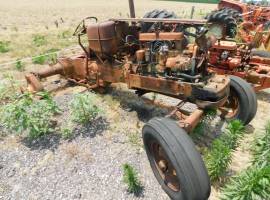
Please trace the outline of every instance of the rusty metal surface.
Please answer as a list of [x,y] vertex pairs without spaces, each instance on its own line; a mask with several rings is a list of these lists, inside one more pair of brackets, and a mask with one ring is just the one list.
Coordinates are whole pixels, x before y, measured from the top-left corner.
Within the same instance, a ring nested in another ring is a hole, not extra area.
[[191,132],[196,126],[200,121],[202,117],[204,112],[202,111],[204,110],[198,109],[197,110],[192,113],[192,114],[188,116],[184,119],[180,119],[178,122],[180,126],[180,127],[184,128],[187,132]]
[[168,24],[180,24],[197,25],[205,25],[206,23],[210,24],[212,23],[208,23],[207,20],[202,20],[184,19],[173,19],[155,18],[112,18],[111,21],[122,22],[137,22],[135,23],[144,22],[150,22],[154,23],[156,22],[160,22]]
[[191,94],[192,88],[190,84],[186,83],[180,83],[176,81],[168,80],[160,78],[149,77],[147,76],[142,76],[135,74],[130,74],[128,78],[129,80],[128,84],[129,88],[134,89],[138,88],[156,92],[173,96],[179,96],[177,97],[184,96],[190,96]]
[[161,32],[159,33],[140,33],[139,36],[139,40],[142,41],[152,41],[161,40],[172,41],[176,41],[183,40],[184,38],[184,34],[180,32]]
[[103,53],[108,54],[113,54],[117,52],[118,48],[117,43],[117,39],[115,29],[115,23],[112,21],[105,21],[107,22],[103,22],[89,25],[87,28],[87,33],[89,44],[89,48],[94,51],[103,54]]

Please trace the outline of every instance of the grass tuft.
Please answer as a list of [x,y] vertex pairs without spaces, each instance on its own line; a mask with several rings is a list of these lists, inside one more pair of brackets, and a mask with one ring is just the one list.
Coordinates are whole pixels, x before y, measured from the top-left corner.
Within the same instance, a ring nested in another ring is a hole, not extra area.
[[0,53],[5,53],[9,51],[10,50],[9,47],[10,42],[8,41],[0,41]]
[[33,44],[37,47],[39,47],[47,44],[47,41],[44,35],[36,34],[37,35],[33,35]]
[[35,64],[40,64],[41,65],[45,64],[45,63],[47,59],[47,57],[43,55],[39,55],[41,56],[34,57],[32,58],[32,62]]
[[130,165],[128,164],[124,164],[123,167],[124,172],[123,179],[124,183],[126,183],[128,188],[128,192],[132,193],[136,195],[140,194],[140,193],[142,190],[142,186],[138,178],[138,174],[136,170]]
[[18,60],[17,60],[15,64],[15,66],[16,70],[20,71],[24,71],[25,67],[22,61]]

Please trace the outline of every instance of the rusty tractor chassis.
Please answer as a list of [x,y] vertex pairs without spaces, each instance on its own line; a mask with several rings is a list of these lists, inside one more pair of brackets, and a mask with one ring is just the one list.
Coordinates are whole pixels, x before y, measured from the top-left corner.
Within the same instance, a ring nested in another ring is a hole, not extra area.
[[[77,27],[74,33],[78,38],[78,42],[82,49],[83,53],[70,57],[60,57],[57,64],[26,75],[29,91],[36,92],[45,89],[40,80],[55,75],[60,75],[70,81],[86,87],[86,88],[99,91],[108,87],[113,83],[126,83],[129,89],[133,89],[140,96],[151,91],[176,98],[181,100],[179,104],[171,107],[171,112],[164,118],[154,118],[144,125],[142,132],[142,137],[146,153],[155,177],[166,193],[174,200],[203,200],[208,199],[211,190],[210,179],[200,154],[192,141],[186,133],[192,131],[199,122],[203,115],[205,110],[209,108],[219,109],[224,116],[230,119],[240,119],[246,124],[250,122],[256,114],[257,106],[256,96],[249,84],[239,78],[225,75],[218,75],[209,69],[209,50],[215,51],[216,38],[207,35],[208,30],[203,27],[207,21],[203,20],[170,19],[150,18],[135,18],[134,1],[129,0],[131,19],[112,19],[99,23],[96,17],[85,18]],[[196,104],[197,108],[192,111],[187,111],[183,105],[188,102]],[[187,36],[195,39],[194,44],[188,44]],[[87,46],[82,43],[82,37],[87,38],[88,42]],[[191,32],[189,28],[195,29],[195,33]]]
[[[173,115],[179,118],[179,124],[188,131],[191,131],[199,121],[203,114],[203,109],[210,108],[217,108],[224,104],[229,94],[229,77],[212,74],[208,73],[203,65],[205,61],[204,54],[198,55],[199,49],[195,44],[191,50],[183,50],[181,42],[183,39],[183,33],[175,32],[164,32],[158,31],[151,33],[139,33],[137,24],[143,22],[149,22],[162,23],[162,26],[175,26],[179,24],[186,26],[200,26],[207,21],[203,20],[155,19],[134,19],[112,19],[106,22],[92,24],[87,27],[83,27],[80,33],[78,34],[79,42],[84,50],[84,54],[79,55],[67,58],[59,58],[57,64],[26,75],[26,79],[29,85],[28,89],[31,91],[39,91],[45,89],[39,80],[47,77],[59,74],[71,81],[79,84],[85,86],[90,89],[95,89],[105,87],[112,83],[126,83],[128,88],[136,90],[138,94],[144,94],[148,92],[154,92],[166,95],[180,99],[184,102],[191,102],[197,105],[198,109],[192,113],[181,112],[181,107],[183,103],[175,108],[169,116]],[[196,70],[201,72],[190,72],[189,66],[192,60],[199,62],[200,68]],[[88,48],[83,47],[80,41],[82,34],[87,34],[89,44]],[[155,41],[159,41],[161,46],[150,47],[153,52],[149,52],[148,46],[154,45]],[[168,49],[166,42],[175,42],[174,46],[172,50]],[[122,44],[118,37],[124,35],[126,41]],[[186,51],[183,57],[179,56],[179,51]],[[125,28],[128,33],[122,33]],[[161,52],[163,47],[165,52]]]

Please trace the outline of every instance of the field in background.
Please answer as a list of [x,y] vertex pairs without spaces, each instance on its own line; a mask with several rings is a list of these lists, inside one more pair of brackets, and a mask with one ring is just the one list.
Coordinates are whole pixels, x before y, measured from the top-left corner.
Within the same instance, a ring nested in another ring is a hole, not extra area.
[[[45,53],[51,50],[58,50],[78,44],[76,38],[72,37],[72,33],[78,23],[84,18],[88,16],[95,16],[101,21],[109,18],[122,17],[128,17],[129,13],[128,0],[114,0],[110,1],[104,0],[78,0],[74,1],[62,0],[14,0],[10,1],[0,0],[0,41],[4,42],[8,42],[9,51],[5,53],[0,53],[0,65],[14,59],[20,59],[27,56],[34,56]],[[155,1],[135,0],[136,16],[141,17],[147,12],[154,9],[166,9],[169,11],[173,11],[182,18],[189,18],[190,16],[192,6],[195,6],[194,18],[203,18],[206,14],[208,12],[216,8],[216,5],[212,4],[205,4],[163,1]],[[37,36],[45,37],[45,43],[37,47],[33,40]]]
[[219,0],[166,0],[169,1],[183,2],[187,2],[200,3],[211,3],[215,4],[219,3]]

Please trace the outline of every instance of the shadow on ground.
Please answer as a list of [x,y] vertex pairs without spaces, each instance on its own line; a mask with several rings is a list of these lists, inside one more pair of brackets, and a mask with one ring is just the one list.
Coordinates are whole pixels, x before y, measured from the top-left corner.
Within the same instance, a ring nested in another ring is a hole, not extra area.
[[[102,134],[109,126],[109,124],[105,118],[100,117],[84,125],[77,125],[74,130],[73,133],[72,137],[71,137],[66,140],[70,141],[74,140],[78,137],[80,136],[84,138],[93,138],[98,135],[102,135]],[[48,149],[52,151],[55,151],[64,139],[62,139],[61,134],[56,132],[53,133],[49,134],[48,134],[36,139],[33,139],[26,137],[21,140],[22,143],[30,149],[33,150],[39,150]]]
[[146,122],[150,120],[151,118],[156,117],[164,117],[167,113],[168,115],[168,110],[157,106],[152,104],[148,104],[141,98],[136,94],[130,91],[127,91],[115,89],[111,91],[109,95],[112,95],[113,99],[118,101],[120,104],[121,108],[129,112],[133,112],[134,110],[137,114],[140,121]]

